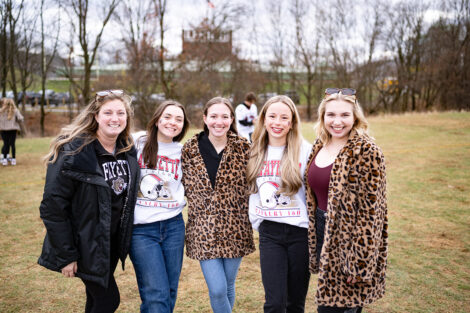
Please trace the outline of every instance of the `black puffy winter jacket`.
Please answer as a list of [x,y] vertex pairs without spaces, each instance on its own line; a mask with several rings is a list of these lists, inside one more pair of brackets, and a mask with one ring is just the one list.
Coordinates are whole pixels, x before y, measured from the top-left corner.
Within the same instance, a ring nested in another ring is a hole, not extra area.
[[[110,249],[111,205],[111,189],[105,180],[94,149],[93,142],[85,146],[79,153],[68,156],[67,152],[76,150],[82,143],[81,139],[76,139],[70,143],[65,144],[55,163],[48,165],[43,199],[40,205],[40,215],[45,225],[47,231],[42,250],[38,263],[48,269],[60,272],[62,268],[76,260],[78,267],[76,275],[83,279],[95,282],[107,288],[109,275]],[[135,202],[140,170],[136,158],[136,152],[134,148],[125,154],[130,170],[129,187],[125,206],[122,213],[119,236],[119,249],[118,253],[123,266],[129,250],[133,222]]]

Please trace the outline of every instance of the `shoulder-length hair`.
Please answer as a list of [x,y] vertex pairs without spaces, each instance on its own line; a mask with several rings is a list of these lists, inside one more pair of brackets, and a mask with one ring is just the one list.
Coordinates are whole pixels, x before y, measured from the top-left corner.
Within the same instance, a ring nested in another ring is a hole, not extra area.
[[7,98],[3,98],[1,101],[1,105],[0,112],[2,113],[6,111],[7,113],[7,119],[10,120],[13,118],[17,109],[17,108],[13,100],[14,99]]
[[98,114],[102,106],[108,102],[114,100],[120,100],[124,105],[127,115],[127,123],[125,128],[118,136],[117,141],[123,143],[123,146],[116,152],[119,153],[130,151],[133,145],[133,140],[131,136],[131,131],[133,128],[133,110],[131,106],[131,97],[124,93],[116,93],[110,92],[105,96],[96,96],[89,104],[72,122],[72,123],[62,128],[58,136],[51,141],[49,153],[44,158],[45,163],[53,163],[57,160],[59,152],[63,146],[77,138],[83,139],[82,143],[76,150],[71,152],[71,154],[79,153],[84,147],[96,139],[97,137],[98,124],[95,118]]
[[[221,97],[215,97],[211,99],[205,104],[203,111],[203,116],[207,116],[209,108],[214,105],[217,104],[223,104],[227,106],[229,108],[231,117],[232,118],[232,122],[230,126],[230,130],[237,134],[237,130],[235,117],[235,113],[233,107],[231,103],[228,99]],[[204,130],[208,135],[208,128],[206,124],[204,122]]]
[[183,139],[186,134],[189,127],[189,121],[187,117],[186,111],[183,105],[178,102],[174,100],[166,100],[159,105],[156,109],[151,119],[148,123],[146,129],[146,142],[144,146],[142,155],[144,163],[149,168],[155,168],[157,159],[156,157],[158,153],[158,122],[165,110],[169,106],[175,106],[181,109],[183,113],[184,119],[183,127],[181,131],[178,135],[173,138],[173,142],[179,142]]
[[365,117],[362,109],[355,95],[353,96],[344,95],[341,93],[337,93],[330,95],[328,95],[323,99],[318,108],[318,114],[317,121],[314,128],[316,132],[317,137],[324,146],[329,143],[331,139],[331,135],[328,131],[325,125],[324,118],[325,118],[326,104],[331,101],[343,101],[351,104],[354,118],[354,123],[350,133],[354,132],[360,135],[364,135],[369,136],[368,131],[368,123]]
[[256,184],[256,180],[262,169],[265,165],[267,150],[269,142],[269,137],[266,129],[264,125],[267,111],[270,105],[280,102],[288,106],[292,114],[291,128],[287,135],[286,144],[281,161],[280,167],[281,179],[281,187],[279,192],[290,196],[296,193],[302,185],[302,177],[300,172],[299,161],[300,151],[303,139],[301,132],[301,123],[299,114],[293,101],[289,97],[282,95],[271,97],[262,108],[252,136],[253,142],[251,148],[251,153],[247,168],[247,182],[250,189],[250,193],[257,193],[258,189]]

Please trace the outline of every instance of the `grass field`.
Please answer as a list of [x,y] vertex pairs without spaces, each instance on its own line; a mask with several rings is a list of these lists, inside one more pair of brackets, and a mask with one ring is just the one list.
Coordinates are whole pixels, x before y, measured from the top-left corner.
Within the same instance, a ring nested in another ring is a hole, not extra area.
[[[365,309],[366,313],[391,312],[410,312],[461,313],[470,312],[470,113],[431,113],[386,116],[370,118],[372,134],[382,148],[387,160],[388,196],[390,228],[388,281],[386,297]],[[45,174],[40,158],[46,153],[50,138],[36,139],[18,139],[17,144],[17,167],[0,168],[0,312],[83,312],[85,296],[83,284],[77,279],[66,279],[37,265],[45,230],[39,215],[38,207],[41,200]],[[185,257],[175,312],[211,312],[205,283],[198,263]],[[237,296],[234,312],[262,312],[264,293],[260,278],[258,251],[243,260],[237,280]],[[115,275],[121,292],[121,304],[118,312],[138,312],[140,301],[132,265],[128,259],[126,272],[118,268]],[[316,312],[314,301],[315,282],[316,276],[312,276],[305,312]],[[310,142],[314,140],[312,124],[303,124],[303,133]]]

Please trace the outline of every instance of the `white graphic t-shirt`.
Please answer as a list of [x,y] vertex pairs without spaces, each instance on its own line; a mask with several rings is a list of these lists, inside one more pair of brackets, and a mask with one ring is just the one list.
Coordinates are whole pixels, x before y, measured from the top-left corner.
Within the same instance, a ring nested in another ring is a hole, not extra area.
[[[266,220],[293,225],[299,227],[308,228],[308,218],[306,206],[305,191],[304,183],[295,195],[289,196],[278,193],[281,182],[280,163],[285,147],[286,146],[278,147],[268,146],[267,154],[267,158],[264,166],[260,172],[256,182],[258,189],[258,193],[251,195],[249,201],[249,217],[254,229],[257,230],[262,221]],[[302,176],[305,170],[307,160],[313,146],[304,140],[301,147],[299,160],[300,172]]]
[[256,119],[258,114],[257,111],[257,107],[254,103],[248,108],[244,103],[237,105],[235,112],[237,126],[238,134],[241,136],[250,140],[250,133],[253,133],[255,127],[253,124],[249,125],[244,125],[240,123],[240,120],[250,123],[253,123],[254,119]]
[[142,154],[147,136],[141,136],[134,139],[138,153],[137,157],[141,172],[139,188],[134,215],[134,224],[143,224],[166,220],[178,215],[183,209],[186,204],[184,197],[184,188],[181,182],[182,173],[181,164],[181,152],[182,146],[179,142],[166,143],[158,142],[158,151],[157,160],[155,168],[146,168]]

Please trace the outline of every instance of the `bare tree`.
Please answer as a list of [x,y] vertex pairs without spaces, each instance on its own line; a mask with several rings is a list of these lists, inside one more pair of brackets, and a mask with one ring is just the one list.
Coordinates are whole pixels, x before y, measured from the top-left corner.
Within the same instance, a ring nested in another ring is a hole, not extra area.
[[0,4],[0,76],[0,86],[2,90],[2,97],[6,97],[6,92],[7,78],[9,69],[8,62],[8,43],[9,41],[7,32],[8,28],[8,22],[9,14],[7,8],[7,2],[3,0]]
[[[67,7],[71,8],[68,12],[71,21],[72,35],[77,37],[81,51],[80,57],[83,63],[83,74],[78,81],[75,76],[71,74],[71,68],[67,68],[65,74],[73,85],[80,91],[81,105],[88,103],[91,93],[90,89],[91,73],[92,67],[96,59],[104,30],[114,12],[121,0],[116,0],[100,1],[99,5],[91,0],[66,0]],[[102,18],[93,42],[91,42],[91,32],[89,28],[89,12],[91,6],[94,12],[102,12]]]
[[41,65],[41,88],[42,92],[40,104],[40,122],[41,136],[44,136],[45,126],[44,128],[45,114],[44,106],[46,103],[46,83],[47,77],[50,71],[52,61],[55,57],[57,52],[57,48],[59,40],[60,28],[60,14],[55,22],[54,29],[56,30],[56,34],[52,41],[52,48],[49,55],[47,54],[46,47],[46,35],[44,27],[44,15],[46,0],[41,0],[40,7],[40,18],[41,40],[40,44]]
[[424,32],[424,13],[427,8],[426,4],[421,4],[414,2],[401,1],[393,8],[391,21],[393,21],[390,36],[389,46],[395,53],[394,60],[395,64],[398,84],[395,90],[395,96],[392,105],[394,111],[413,111],[417,109],[421,91],[420,83],[421,77],[421,59],[423,50],[422,39]]
[[17,4],[16,1],[6,0],[6,10],[8,18],[9,39],[8,42],[8,62],[10,74],[9,84],[13,92],[14,97],[14,101],[17,102],[18,100],[17,83],[15,67],[15,60],[17,56],[18,47],[17,36],[17,23],[19,19],[21,13],[24,7],[24,0]]
[[159,53],[155,47],[155,38],[158,28],[158,21],[154,9],[154,4],[152,0],[126,0],[123,4],[117,15],[118,22],[123,25],[122,32],[122,36],[125,47],[128,69],[125,76],[126,88],[132,92],[136,98],[135,102],[138,106],[138,110],[136,110],[136,116],[142,125],[146,125],[147,121],[151,118],[154,108],[155,103],[151,98],[152,94],[157,93],[159,85]]
[[329,49],[329,64],[334,76],[334,81],[337,86],[352,86],[352,71],[354,67],[353,59],[357,51],[352,43],[353,39],[357,37],[356,3],[351,0],[333,0],[326,6],[320,6],[320,14],[323,18],[328,17],[326,23],[321,23],[319,31],[326,36],[325,42]]
[[232,46],[232,39],[233,33],[243,25],[243,20],[239,17],[246,16],[246,9],[242,4],[229,1],[224,1],[217,4],[215,8],[210,10],[207,16],[197,24],[191,25],[191,29],[184,33],[183,35],[190,48],[183,47],[183,53],[179,56],[178,77],[175,81],[179,92],[178,97],[182,102],[188,105],[199,104],[203,103],[215,95],[224,95],[234,92],[230,83],[224,74],[238,81],[238,77],[233,77],[240,74],[240,70],[244,68],[240,63],[237,63],[236,50]]
[[[183,34],[185,42],[182,53],[178,58],[178,73],[176,82],[178,91],[178,99],[188,106],[202,104],[216,94],[222,95],[223,83],[223,78],[220,71],[225,68],[230,64],[231,52],[224,49],[218,45],[218,38],[221,36],[231,36],[231,33],[226,32],[225,29],[210,24],[209,20],[205,19],[198,25],[193,25],[191,29]],[[192,38],[189,34],[193,34]]]
[[384,102],[389,100],[388,91],[384,91],[379,82],[392,74],[386,72],[384,67],[386,63],[382,56],[375,56],[378,51],[386,47],[383,43],[387,40],[384,34],[384,16],[388,8],[387,2],[382,0],[375,1],[367,0],[354,1],[348,0],[335,0],[328,6],[323,7],[317,3],[318,13],[317,32],[325,36],[322,40],[328,47],[327,55],[328,69],[330,75],[329,84],[337,86],[348,86],[357,89],[363,106],[366,112],[374,112],[380,110],[380,106],[385,107]]
[[266,2],[266,8],[269,13],[270,26],[272,27],[272,32],[268,37],[270,49],[273,55],[273,57],[270,63],[271,67],[272,77],[274,81],[274,89],[280,95],[283,91],[283,78],[284,74],[283,71],[286,64],[286,54],[288,47],[287,39],[289,35],[285,34],[287,30],[285,20],[285,1],[270,0]]
[[175,98],[174,84],[173,80],[175,71],[167,69],[165,65],[166,47],[165,49],[164,43],[166,28],[165,21],[165,17],[167,9],[167,0],[153,0],[155,15],[157,19],[159,28],[159,55],[158,60],[159,64],[160,82],[164,91],[166,98]]
[[382,43],[385,38],[383,35],[385,23],[384,22],[383,13],[387,11],[387,3],[383,0],[364,0],[359,4],[363,5],[359,8],[364,17],[358,31],[364,44],[362,49],[355,48],[359,50],[358,59],[354,61],[355,70],[354,72],[356,80],[355,85],[361,97],[365,111],[371,112],[379,110],[379,102],[374,98],[377,91],[377,81],[382,79],[380,69],[383,63],[381,58],[373,58],[378,49],[384,47]]
[[[439,55],[431,55],[424,60],[427,67],[433,69],[434,77],[432,87],[438,90],[439,108],[445,109],[470,110],[470,103],[464,99],[470,98],[470,0],[451,0],[440,4],[439,9],[445,13],[430,29],[427,35],[426,43],[430,46],[426,51],[432,52],[436,50],[439,51]],[[432,76],[428,72],[427,77]],[[431,93],[432,98],[435,93]]]
[[301,66],[302,72],[306,72],[301,74],[301,91],[305,97],[307,102],[307,117],[310,121],[312,117],[312,110],[313,100],[316,96],[318,98],[324,88],[324,83],[327,64],[327,58],[324,57],[325,51],[321,51],[320,47],[322,39],[320,31],[316,28],[308,29],[305,24],[307,14],[312,16],[317,16],[317,21],[321,21],[320,17],[316,11],[312,12],[317,5],[309,6],[310,3],[302,0],[294,0],[290,11],[295,22],[295,37],[296,39],[294,48],[297,61]]
[[37,55],[33,52],[36,47],[36,39],[34,35],[36,30],[36,24],[38,16],[35,14],[31,14],[31,12],[37,12],[37,6],[28,6],[21,12],[20,25],[20,29],[18,41],[19,51],[16,60],[16,66],[19,76],[20,86],[22,93],[22,106],[24,111],[27,98],[26,96],[26,92],[31,86],[34,80],[34,74],[39,74],[40,70],[40,62],[37,57]]
[[223,93],[233,95],[233,104],[240,103],[244,100],[245,94],[249,91],[261,91],[266,83],[266,77],[260,68],[258,63],[248,60],[243,60],[238,56],[242,53],[236,50],[232,57],[231,64],[231,72],[230,79],[227,83]]

